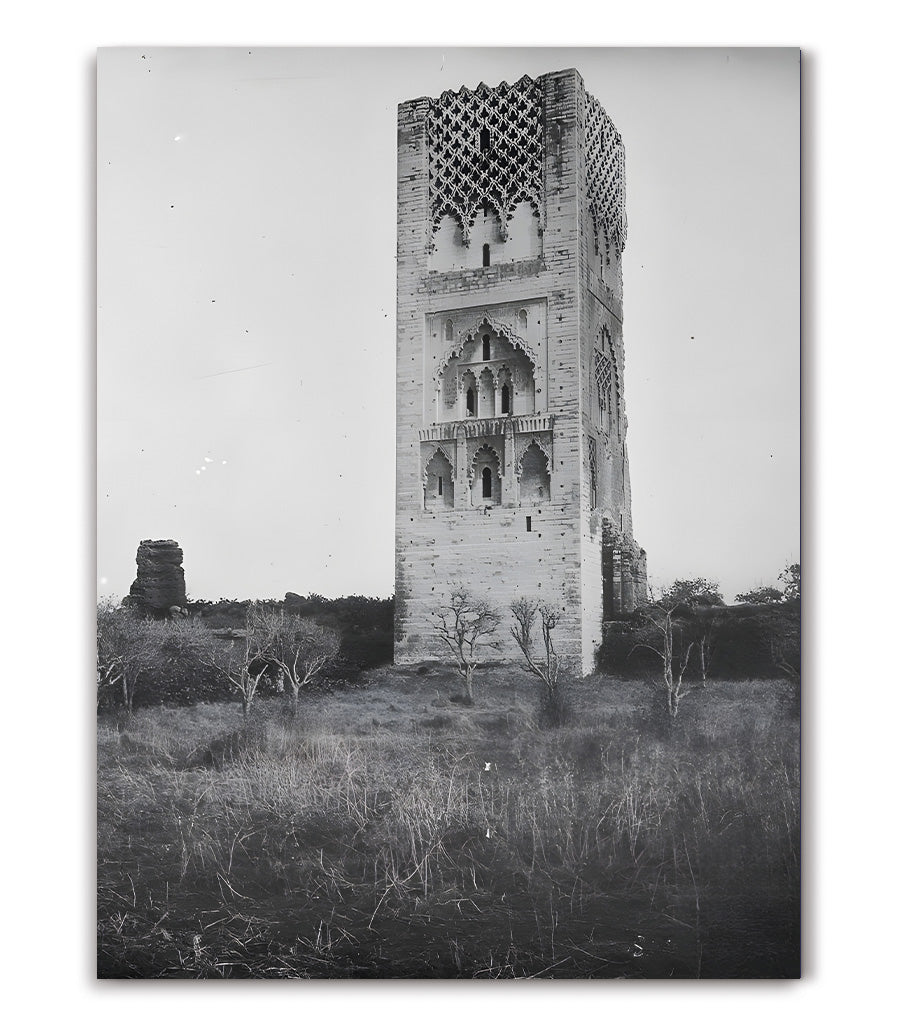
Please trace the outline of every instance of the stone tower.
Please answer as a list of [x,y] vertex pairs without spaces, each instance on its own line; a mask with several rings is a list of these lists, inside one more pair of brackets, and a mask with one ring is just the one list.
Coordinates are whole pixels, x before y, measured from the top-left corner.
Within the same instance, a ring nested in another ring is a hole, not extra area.
[[509,604],[521,595],[555,602],[563,612],[555,646],[573,670],[592,671],[604,622],[632,609],[646,596],[646,557],[633,540],[623,384],[624,360],[621,256],[626,242],[624,151],[620,135],[574,69],[489,87],[485,85],[401,103],[398,112],[397,476],[395,661],[400,664],[444,656],[430,621],[457,582],[491,603],[504,619],[497,657],[519,655],[509,631]]

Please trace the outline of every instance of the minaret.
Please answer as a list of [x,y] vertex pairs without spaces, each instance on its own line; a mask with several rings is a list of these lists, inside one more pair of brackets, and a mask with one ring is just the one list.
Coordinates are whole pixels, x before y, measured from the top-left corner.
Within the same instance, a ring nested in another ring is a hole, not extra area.
[[[624,405],[621,256],[626,242],[624,151],[620,135],[575,70],[568,70],[494,87],[480,86],[402,103],[398,113],[396,660],[399,664],[443,657],[430,621],[455,583],[464,583],[509,621],[509,604],[524,595],[558,604],[563,616],[554,642],[573,671],[590,672],[606,620],[632,609],[646,596],[645,556],[633,541]],[[499,658],[519,656],[506,623],[498,633]]]

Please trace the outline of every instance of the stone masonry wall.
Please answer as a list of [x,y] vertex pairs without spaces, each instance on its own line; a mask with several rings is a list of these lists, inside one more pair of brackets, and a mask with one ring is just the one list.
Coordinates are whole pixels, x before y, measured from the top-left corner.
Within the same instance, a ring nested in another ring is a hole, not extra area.
[[[493,604],[503,618],[495,657],[514,659],[519,653],[510,633],[509,604],[523,594],[549,600],[559,605],[564,615],[555,638],[558,652],[574,670],[592,671],[595,649],[602,639],[603,593],[602,513],[622,514],[631,533],[623,434],[604,442],[598,453],[600,484],[599,511],[590,507],[587,433],[602,437],[590,420],[590,380],[594,342],[601,325],[607,325],[622,373],[621,265],[600,269],[592,255],[594,231],[587,213],[584,147],[584,91],[579,74],[571,69],[540,78],[544,133],[543,228],[540,256],[448,271],[434,271],[429,199],[426,123],[429,101],[423,98],[401,104],[398,111],[397,493],[395,661],[401,664],[443,657],[431,620],[453,585],[461,583]],[[442,343],[436,343],[436,328],[448,311],[461,324],[472,322],[484,311],[508,310],[519,303],[541,313],[539,366],[534,410],[553,416],[550,500],[537,503],[508,505],[514,490],[503,489],[504,504],[460,496],[460,479],[455,477],[455,507],[425,510],[423,497],[421,433],[436,416],[433,370]]]

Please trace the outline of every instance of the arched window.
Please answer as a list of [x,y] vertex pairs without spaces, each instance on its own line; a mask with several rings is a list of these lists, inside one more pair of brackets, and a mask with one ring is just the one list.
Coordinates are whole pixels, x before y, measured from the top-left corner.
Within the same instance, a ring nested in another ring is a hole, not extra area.
[[482,257],[483,267],[490,267],[490,246],[488,243],[484,243],[482,249]]
[[474,505],[487,502],[493,505],[502,505],[502,480],[501,468],[498,453],[492,446],[484,444],[476,452],[470,467],[471,499]]
[[527,312],[523,309],[518,312],[516,320],[517,320],[517,329],[520,335],[525,335],[527,328]]
[[479,148],[482,153],[487,152],[490,148],[490,131],[486,126],[481,128],[479,136]]
[[594,369],[598,393],[599,407],[601,425],[606,432],[610,431],[611,424],[613,393],[613,372],[612,361],[608,355],[595,349],[594,356]]
[[448,319],[445,324],[445,341],[452,341],[453,337],[453,324],[452,320]]
[[490,347],[490,336],[485,334],[482,338],[482,360],[491,360]]
[[501,391],[501,414],[510,414],[510,394],[509,385],[504,384]]
[[429,459],[425,469],[425,509],[436,511],[445,508],[452,508],[454,504],[454,487],[452,475],[452,467],[443,451],[439,449]]
[[468,415],[474,416],[475,412],[475,394],[473,388],[468,388],[466,395],[466,410]]

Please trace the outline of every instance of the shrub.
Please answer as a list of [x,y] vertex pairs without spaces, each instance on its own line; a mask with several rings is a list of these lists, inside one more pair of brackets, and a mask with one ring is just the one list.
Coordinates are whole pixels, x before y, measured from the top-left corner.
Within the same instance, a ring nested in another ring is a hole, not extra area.
[[[745,605],[740,607],[680,608],[674,612],[674,628],[681,630],[674,635],[673,661],[683,660],[683,651],[691,642],[698,643],[705,626],[713,625],[715,646],[710,658],[710,673],[721,678],[767,678],[800,675],[800,610],[798,601],[777,604]],[[658,647],[658,632],[642,622],[638,613],[626,620],[605,623],[604,640],[597,652],[598,670],[629,676],[644,676],[656,671],[659,659],[647,647]],[[686,679],[700,675],[699,657],[694,656],[686,672]]]

